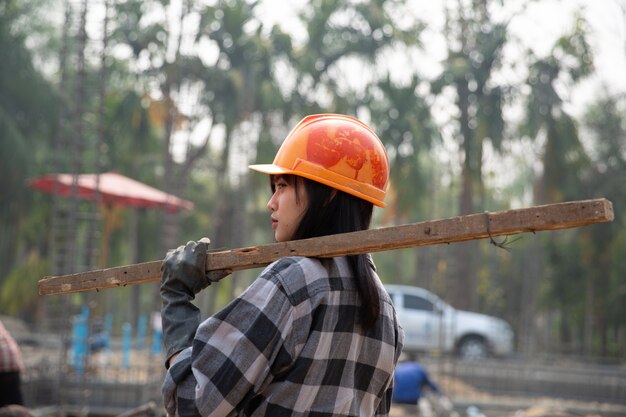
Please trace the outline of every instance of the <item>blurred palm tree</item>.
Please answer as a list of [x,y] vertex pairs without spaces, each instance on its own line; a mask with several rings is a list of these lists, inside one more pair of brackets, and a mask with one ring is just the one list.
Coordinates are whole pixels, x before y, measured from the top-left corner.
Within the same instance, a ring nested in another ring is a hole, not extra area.
[[[525,100],[525,117],[520,128],[520,137],[528,137],[536,141],[543,141],[541,160],[542,170],[534,184],[533,199],[535,204],[557,203],[566,200],[586,198],[581,192],[581,171],[591,163],[581,142],[576,120],[565,108],[566,97],[558,91],[571,91],[575,85],[593,72],[592,52],[587,42],[588,32],[585,21],[580,17],[575,17],[573,31],[560,37],[556,42],[548,56],[539,58],[529,51],[529,61],[532,62],[526,83],[530,88]],[[536,345],[534,324],[539,288],[542,277],[546,276],[543,254],[559,250],[551,247],[556,244],[552,236],[542,236],[542,238],[534,239],[529,249],[531,258],[535,260],[528,265],[526,276],[522,279],[520,303],[520,348],[525,352],[532,353]],[[593,279],[591,274],[587,274],[587,280],[585,284],[587,297],[593,297]],[[588,320],[585,329],[586,346],[590,349],[591,325]],[[570,279],[572,274],[567,272],[563,278]],[[558,269],[553,278],[558,279],[559,274]],[[591,310],[586,317],[591,317]]]
[[[452,114],[455,138],[458,142],[461,153],[461,173],[458,212],[461,216],[484,210],[483,157],[485,143],[489,141],[495,150],[499,150],[504,137],[505,125],[503,111],[505,95],[511,86],[495,81],[494,77],[503,66],[502,53],[508,39],[507,22],[493,17],[491,12],[495,2],[487,0],[474,0],[467,2],[445,3],[445,34],[448,50],[442,73],[432,84],[434,94],[452,94],[456,110]],[[456,307],[464,309],[477,309],[478,242],[466,242],[453,246],[454,259],[450,282],[447,286],[449,299]]]

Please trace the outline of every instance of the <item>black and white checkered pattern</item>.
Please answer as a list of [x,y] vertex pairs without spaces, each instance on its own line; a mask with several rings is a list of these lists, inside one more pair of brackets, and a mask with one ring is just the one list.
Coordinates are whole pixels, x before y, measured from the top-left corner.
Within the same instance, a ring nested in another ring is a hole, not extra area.
[[182,351],[170,367],[163,385],[164,402],[169,415],[234,416],[384,416],[389,414],[393,371],[402,347],[403,334],[390,299],[377,278],[381,302],[381,315],[375,326],[365,332],[359,324],[360,301],[346,258],[317,259],[300,257],[288,257],[269,265],[248,289],[221,311],[203,322],[199,327],[192,347]]

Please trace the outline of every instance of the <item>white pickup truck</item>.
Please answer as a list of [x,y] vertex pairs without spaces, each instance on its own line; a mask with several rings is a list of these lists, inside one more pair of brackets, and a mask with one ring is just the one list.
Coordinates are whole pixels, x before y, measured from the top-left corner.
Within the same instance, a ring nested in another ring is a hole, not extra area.
[[455,353],[460,357],[466,359],[480,359],[491,355],[496,356],[504,356],[511,353],[513,349],[513,332],[510,325],[503,320],[495,317],[456,309],[429,291],[418,287],[402,285],[385,285],[395,305],[399,319],[405,333],[404,350],[409,351],[437,351],[449,353]]

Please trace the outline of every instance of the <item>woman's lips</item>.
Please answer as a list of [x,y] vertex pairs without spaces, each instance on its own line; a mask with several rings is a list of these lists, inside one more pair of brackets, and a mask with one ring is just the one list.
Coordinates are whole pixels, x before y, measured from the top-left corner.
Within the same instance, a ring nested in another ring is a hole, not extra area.
[[278,222],[276,219],[272,218],[271,219],[271,223],[272,229],[276,229]]

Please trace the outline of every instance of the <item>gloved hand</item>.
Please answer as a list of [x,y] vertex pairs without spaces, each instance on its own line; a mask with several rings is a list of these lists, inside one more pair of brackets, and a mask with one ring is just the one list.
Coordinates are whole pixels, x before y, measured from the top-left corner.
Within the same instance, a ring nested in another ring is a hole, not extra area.
[[197,242],[191,241],[173,251],[168,251],[161,268],[162,273],[160,290],[162,302],[161,312],[163,327],[163,336],[166,352],[166,367],[168,367],[170,358],[175,354],[188,347],[192,344],[195,333],[201,321],[200,310],[191,302],[197,293],[215,281],[219,280],[233,271],[223,270],[207,272],[206,263],[206,256],[210,239],[202,238]]

